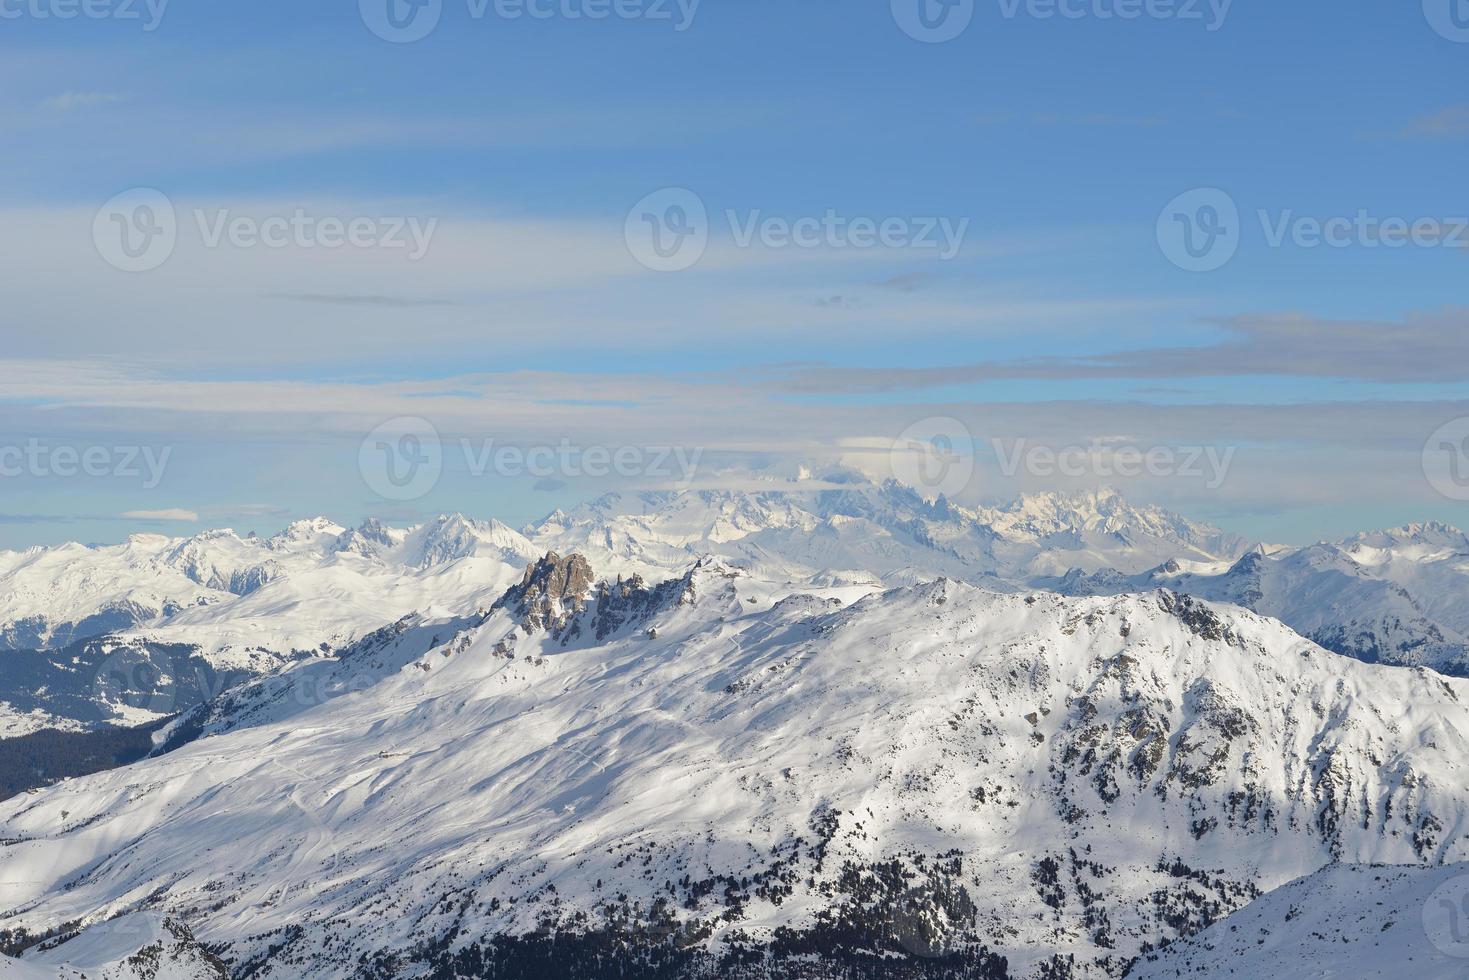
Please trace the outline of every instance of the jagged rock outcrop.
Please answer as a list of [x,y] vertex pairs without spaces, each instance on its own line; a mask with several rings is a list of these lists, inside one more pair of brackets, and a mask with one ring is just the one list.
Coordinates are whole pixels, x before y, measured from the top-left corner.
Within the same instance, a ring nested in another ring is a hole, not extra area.
[[[491,612],[506,608],[516,619],[519,632],[526,635],[545,633],[564,646],[580,641],[603,641],[620,632],[642,626],[664,610],[693,603],[698,595],[697,579],[711,575],[731,579],[740,574],[718,559],[703,559],[685,574],[650,587],[639,574],[594,582],[595,575],[587,559],[577,553],[563,557],[552,552],[527,570],[522,582],[508,590],[493,606]],[[497,650],[504,655],[513,654],[515,636],[504,638]]]
[[493,605],[491,611],[508,608],[516,618],[521,629],[528,634],[543,631],[558,634],[585,609],[596,576],[584,556],[573,554],[563,557],[552,552],[526,569],[521,582],[511,588]]

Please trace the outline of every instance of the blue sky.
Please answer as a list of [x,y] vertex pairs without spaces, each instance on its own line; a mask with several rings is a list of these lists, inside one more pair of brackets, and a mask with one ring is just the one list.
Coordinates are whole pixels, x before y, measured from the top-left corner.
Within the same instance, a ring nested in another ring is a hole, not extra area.
[[[1129,0],[1068,2],[1073,17],[1043,17],[1045,1],[976,0],[967,30],[939,44],[903,32],[907,3],[623,2],[631,17],[586,18],[598,0],[535,3],[544,17],[475,16],[470,0],[443,0],[435,30],[414,43],[390,43],[370,31],[374,2],[95,5],[102,16],[58,19],[68,0],[6,0],[0,210],[5,216],[0,446],[108,450],[107,475],[65,476],[28,464],[0,478],[0,548],[217,525],[266,530],[302,515],[414,517],[452,509],[520,522],[612,486],[658,485],[657,473],[614,478],[466,472],[463,443],[701,449],[700,485],[735,485],[809,461],[847,463],[880,474],[900,433],[928,418],[959,419],[981,471],[960,497],[989,500],[1058,481],[991,466],[1000,444],[1234,448],[1230,477],[1218,488],[1178,475],[1120,481],[1092,472],[1063,483],[1117,482],[1126,492],[1262,537],[1293,542],[1430,517],[1463,524],[1465,504],[1424,473],[1425,445],[1439,427],[1466,416],[1466,200],[1461,172],[1469,133],[1468,48],[1443,5],[1197,4],[1198,19],[1114,16]],[[667,187],[690,190],[707,214],[709,247],[689,269],[655,273],[635,262],[624,231],[638,202]],[[444,444],[443,476],[413,500],[385,499],[360,472],[364,436],[404,416],[429,421]],[[179,242],[156,269],[123,272],[96,241],[99,211],[133,188],[157,189],[175,212]],[[931,222],[964,231],[957,256],[911,246],[859,248],[840,236],[807,248],[737,241],[744,222],[823,218],[895,223],[912,240]],[[1165,205],[1198,188],[1219,188],[1238,211],[1229,262],[1206,273],[1180,269],[1158,230]],[[311,220],[370,221],[381,240],[345,249],[208,240],[208,229],[237,218],[253,228],[298,213]],[[158,485],[116,471],[125,448],[171,450]],[[1438,244],[1382,248],[1375,223],[1436,223]],[[1300,219],[1353,219],[1339,246],[1305,247]],[[381,242],[408,219],[433,230],[419,258]]]

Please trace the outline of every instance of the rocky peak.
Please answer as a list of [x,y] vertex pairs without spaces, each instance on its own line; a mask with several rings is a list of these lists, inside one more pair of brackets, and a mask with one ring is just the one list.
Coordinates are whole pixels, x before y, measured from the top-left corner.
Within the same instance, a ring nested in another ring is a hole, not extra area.
[[[521,583],[508,590],[492,609],[508,609],[517,619],[520,631],[528,635],[543,631],[565,646],[579,639],[604,641],[615,634],[644,629],[660,614],[695,603],[701,594],[713,594],[722,586],[726,592],[741,573],[718,558],[702,558],[685,575],[651,586],[639,575],[619,576],[614,580],[595,581],[590,564],[578,553],[563,558],[552,552],[527,569]],[[505,645],[508,652],[514,635]]]
[[1232,576],[1250,576],[1257,575],[1268,558],[1260,547],[1256,547],[1245,554],[1230,568],[1228,574]]
[[546,556],[528,567],[520,583],[510,588],[491,609],[508,609],[517,617],[523,630],[528,633],[544,630],[558,634],[573,618],[583,611],[595,580],[594,572],[586,558],[576,553],[563,557],[550,551]]

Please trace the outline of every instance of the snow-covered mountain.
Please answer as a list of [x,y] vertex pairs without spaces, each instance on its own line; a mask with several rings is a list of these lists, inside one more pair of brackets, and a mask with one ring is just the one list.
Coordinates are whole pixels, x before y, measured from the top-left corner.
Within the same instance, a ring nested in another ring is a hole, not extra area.
[[1086,574],[1080,568],[1054,580],[1038,580],[1035,584],[1071,595],[1117,594],[1162,586],[1217,601],[1233,603],[1278,619],[1329,649],[1364,661],[1429,666],[1446,673],[1469,675],[1469,535],[1443,525],[1419,525],[1357,536],[1339,544],[1318,544],[1298,549],[1254,550],[1229,567],[1192,570],[1175,561],[1136,576],[1109,569]]
[[1114,493],[1029,497],[1005,507],[976,512],[926,500],[893,482],[880,486],[833,472],[824,491],[781,490],[764,493],[675,493],[605,497],[568,515],[558,512],[523,535],[498,522],[452,515],[402,530],[372,519],[350,530],[324,518],[300,521],[268,540],[220,529],[180,540],[143,534],[112,548],[75,545],[0,555],[0,648],[13,651],[0,685],[0,723],[7,734],[106,721],[138,725],[188,707],[244,677],[266,674],[293,660],[322,655],[407,614],[457,615],[483,608],[540,555],[550,551],[587,553],[600,569],[656,579],[674,575],[704,554],[720,554],[774,585],[853,597],[888,586],[920,583],[944,575],[1000,589],[1019,589],[1036,570],[1111,565],[1140,568],[1177,555],[1217,562],[1243,550],[1244,542],[1154,508],[1133,508]]
[[1101,599],[997,593],[946,580],[874,595],[854,603],[779,593],[719,558],[660,585],[595,578],[586,560],[571,555],[537,564],[485,612],[448,618],[410,617],[341,652],[242,687],[173,723],[156,758],[0,803],[0,923],[15,947],[65,922],[88,926],[122,913],[149,910],[184,924],[240,976],[318,978],[647,975],[676,976],[921,976],[1047,979],[1120,977],[1135,958],[1205,927],[1267,891],[1335,861],[1436,865],[1469,857],[1469,682],[1339,658],[1261,615],[1161,591]]
[[1272,980],[1320,980],[1325,977],[1358,980],[1462,980],[1469,971],[1469,866],[1409,867],[1334,865],[1268,894],[1196,936],[1144,958],[1128,976],[1130,980],[1226,980],[1230,978],[1268,977]]
[[0,646],[13,647],[0,680],[0,731],[12,736],[45,727],[147,723],[197,703],[242,678],[267,674],[292,661],[323,655],[412,612],[437,618],[468,614],[486,607],[538,557],[548,552],[585,554],[600,572],[662,580],[706,555],[720,556],[780,594],[805,591],[852,600],[873,591],[947,577],[1003,592],[1042,588],[1072,595],[1110,595],[1161,587],[1246,607],[1277,618],[1330,649],[1361,659],[1469,673],[1469,539],[1443,524],[1414,526],[1301,549],[1253,549],[1245,540],[1153,507],[1134,507],[1113,491],[1030,495],[1007,505],[972,509],[924,498],[894,482],[878,485],[837,470],[822,475],[819,491],[792,485],[760,492],[695,491],[606,496],[567,513],[559,511],[521,533],[499,523],[450,515],[407,529],[372,520],[350,530],[325,519],[301,521],[268,540],[219,530],[184,539],[139,535],[115,547],[66,546],[0,556]]
[[[473,521],[454,514],[408,530],[388,529],[375,520],[349,531],[324,518],[298,521],[268,540],[219,529],[184,539],[137,534],[121,545],[89,547],[77,544],[0,553],[0,649],[56,649],[90,637],[126,631],[182,642],[197,642],[213,654],[224,655],[244,640],[221,624],[248,622],[257,644],[282,653],[293,649],[270,632],[259,637],[259,628],[288,615],[296,649],[346,641],[361,627],[363,607],[392,602],[409,578],[431,578],[446,566],[471,558],[519,569],[536,557],[536,548],[515,531],[495,521]],[[436,581],[431,592],[442,597],[451,591],[449,582]]]
[[[761,492],[689,491],[632,495],[610,494],[568,513],[559,511],[524,532],[541,549],[583,553],[600,569],[645,574],[665,573],[702,555],[720,554],[756,575],[775,580],[911,584],[944,576],[993,587],[1020,588],[1034,576],[1110,567],[1139,572],[1172,559],[1217,562],[1238,557],[1250,547],[1247,541],[1156,508],[1131,506],[1116,491],[1029,495],[1003,507],[968,509],[941,499],[932,503],[896,481],[878,485],[854,479],[849,485],[818,491],[785,490]],[[828,484],[843,476],[827,473]]]
[[0,554],[0,632],[5,670],[0,672],[0,723],[11,736],[42,727],[71,727],[75,722],[142,724],[187,708],[240,679],[269,673],[296,659],[321,656],[413,611],[446,615],[480,608],[500,594],[538,553],[519,533],[495,521],[474,521],[454,514],[408,529],[391,529],[374,520],[349,530],[324,519],[299,521],[269,540],[217,530],[181,540],[141,534],[116,547],[75,546]]
[[1157,508],[1132,506],[1114,491],[1028,495],[1006,506],[966,509],[941,500],[930,503],[899,484],[854,483],[845,488],[816,492],[612,494],[570,513],[558,512],[525,533],[542,548],[585,553],[600,568],[657,575],[703,554],[719,554],[758,576],[780,581],[898,586],[945,576],[1003,591],[1044,588],[1070,595],[1112,595],[1161,587],[1234,604],[1277,618],[1331,650],[1371,662],[1429,666],[1454,675],[1469,675],[1469,535],[1442,524],[1415,525],[1302,548],[1267,548]]
[[76,934],[71,929],[34,947],[21,960],[0,956],[0,980],[229,980],[225,965],[205,950],[184,925],[156,914],[136,913],[101,922]]

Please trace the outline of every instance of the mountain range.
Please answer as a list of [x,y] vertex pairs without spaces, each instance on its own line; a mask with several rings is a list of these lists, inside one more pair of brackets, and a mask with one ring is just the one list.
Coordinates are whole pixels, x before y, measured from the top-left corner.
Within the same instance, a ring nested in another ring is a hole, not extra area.
[[410,528],[304,520],[269,539],[224,532],[0,555],[0,617],[16,647],[0,654],[9,739],[0,739],[0,862],[0,977],[135,980],[556,977],[1065,979],[1384,976],[1397,962],[1432,980],[1459,978],[1468,959],[1469,835],[1469,680],[1462,679],[1467,537],[1444,525],[1417,525],[1299,548],[1258,544],[1107,492],[1035,495],[992,509],[925,500],[901,486],[832,481],[816,492],[614,494],[522,529],[450,515]]
[[1002,593],[944,580],[842,601],[780,591],[715,557],[662,584],[596,577],[583,556],[547,556],[487,610],[466,617],[408,617],[336,653],[243,685],[183,715],[158,734],[153,758],[0,803],[0,925],[12,950],[145,911],[179,923],[238,976],[353,977],[560,976],[926,976],[1046,979],[1120,977],[1139,959],[1210,926],[1287,882],[1338,862],[1434,866],[1469,860],[1469,681],[1341,658],[1260,615],[1163,590],[1114,598]]
[[876,485],[839,472],[827,474],[821,491],[615,493],[517,531],[499,522],[449,515],[406,529],[371,520],[349,529],[322,518],[300,521],[270,539],[216,530],[185,539],[140,534],[117,546],[79,546],[0,553],[0,651],[11,667],[0,681],[0,734],[156,721],[247,678],[267,674],[293,661],[321,656],[409,613],[463,615],[487,606],[532,562],[549,551],[583,554],[601,574],[669,578],[707,554],[718,556],[773,587],[853,600],[871,592],[946,577],[1002,592],[1042,589],[1070,595],[1111,595],[1162,588],[1242,606],[1280,620],[1328,649],[1370,662],[1428,666],[1455,676],[1469,673],[1469,536],[1441,524],[1417,525],[1297,549],[1262,545],[1154,507],[1133,506],[1114,491],[1029,495],[1004,506],[971,508],[926,499],[896,483]]

